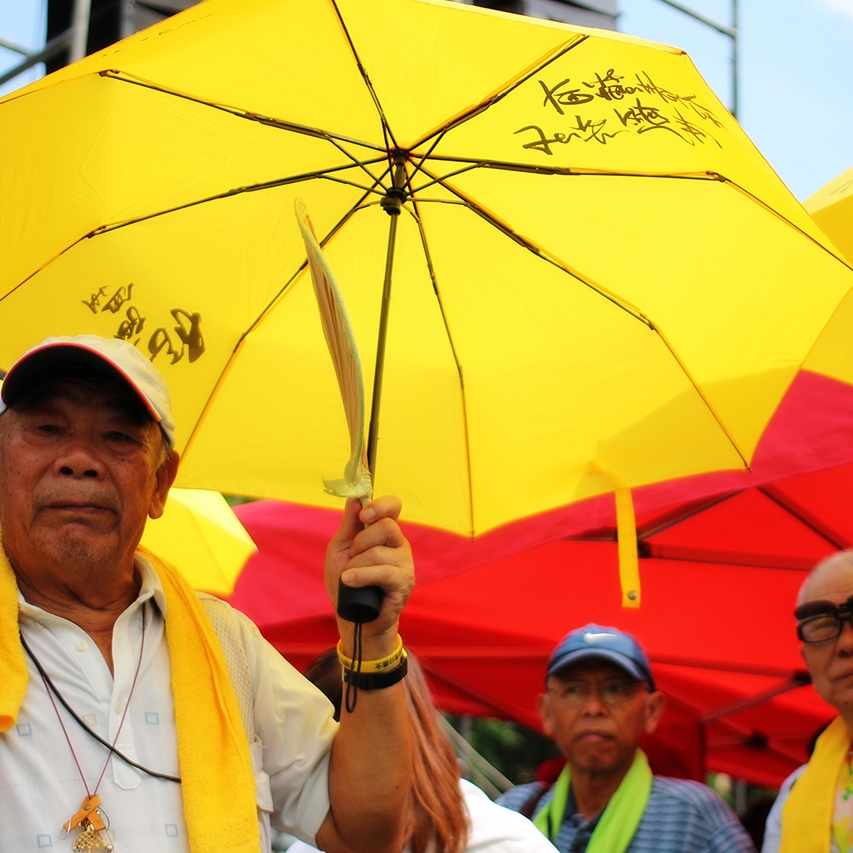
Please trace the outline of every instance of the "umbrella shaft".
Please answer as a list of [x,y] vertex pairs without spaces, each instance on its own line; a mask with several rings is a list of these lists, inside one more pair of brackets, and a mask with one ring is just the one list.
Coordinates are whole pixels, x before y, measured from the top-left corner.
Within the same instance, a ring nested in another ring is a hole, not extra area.
[[391,214],[382,298],[380,310],[380,319],[371,406],[371,414],[368,435],[367,453],[368,467],[373,481],[375,483],[379,417],[387,335],[387,329],[390,304],[392,273],[398,216],[398,210]]

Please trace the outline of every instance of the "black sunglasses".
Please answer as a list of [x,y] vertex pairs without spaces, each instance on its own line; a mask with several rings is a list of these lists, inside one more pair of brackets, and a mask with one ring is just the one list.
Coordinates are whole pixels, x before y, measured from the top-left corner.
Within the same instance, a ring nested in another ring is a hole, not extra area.
[[844,621],[848,621],[853,628],[853,596],[849,596],[848,600],[840,605],[824,600],[813,601],[802,605],[794,610],[794,616],[798,620],[797,633],[800,640],[807,643],[817,643],[837,638],[842,633]]

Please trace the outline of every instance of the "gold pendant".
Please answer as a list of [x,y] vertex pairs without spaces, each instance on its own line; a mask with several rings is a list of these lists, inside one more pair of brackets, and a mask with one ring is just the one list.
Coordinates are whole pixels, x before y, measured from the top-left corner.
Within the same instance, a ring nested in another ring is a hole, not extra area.
[[102,836],[101,832],[94,827],[92,823],[85,821],[83,825],[83,831],[77,836],[72,844],[72,850],[75,853],[87,853],[87,851],[101,851],[104,853],[113,853],[114,847]]
[[103,853],[113,853],[114,847],[111,841],[107,840],[100,832],[108,828],[104,821],[99,807],[101,802],[97,794],[91,794],[84,799],[80,809],[72,818],[63,825],[63,832],[60,837],[64,837],[78,825],[82,830],[72,843],[72,850],[76,853],[86,853],[86,851],[103,851]]

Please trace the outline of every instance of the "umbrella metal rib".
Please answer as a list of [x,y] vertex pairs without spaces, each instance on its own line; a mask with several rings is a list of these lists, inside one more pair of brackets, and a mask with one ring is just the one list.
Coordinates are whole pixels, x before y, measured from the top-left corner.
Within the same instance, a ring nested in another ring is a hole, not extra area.
[[[432,203],[432,199],[422,197],[422,188],[413,187],[413,179],[419,172],[430,179],[425,186],[441,186],[458,199],[460,203],[506,236],[544,261],[555,266],[635,318],[656,333],[704,402],[748,471],[747,458],[710,401],[660,329],[642,311],[511,229],[496,216],[448,182],[449,178],[473,168],[493,168],[523,172],[531,171],[531,167],[519,163],[478,161],[467,162],[439,156],[433,160],[464,165],[446,174],[437,174],[428,168],[429,154],[418,156],[409,151],[393,149],[372,161],[362,161],[344,147],[345,142],[381,152],[380,147],[367,142],[249,112],[188,95],[121,72],[102,72],[102,76],[223,111],[236,117],[327,141],[372,179],[371,185],[361,185],[335,175],[349,167],[340,166],[235,188],[181,205],[120,222],[102,226],[80,239],[85,239],[159,216],[237,195],[316,179],[335,180],[364,190],[365,194],[380,192],[385,177],[392,176],[391,186],[384,190],[379,202],[391,217],[379,317],[379,325],[367,449],[369,469],[374,477],[379,433],[379,417],[390,305],[393,262],[397,229],[396,218],[406,200],[423,204]],[[600,176],[728,181],[716,173],[654,175],[634,172],[564,169],[547,171],[554,174]],[[481,113],[504,96],[505,92],[453,121],[433,134],[435,147],[446,132]],[[394,139],[382,109],[379,100],[365,74],[365,80],[380,113],[384,133]],[[368,167],[379,163],[388,164],[381,174],[375,176]],[[274,305],[286,285],[258,316],[258,320]],[[345,221],[346,217],[320,243],[321,247]],[[423,236],[421,218],[415,209],[413,213]],[[409,176],[404,168],[408,162],[414,167]],[[423,243],[425,254],[429,251],[425,238]],[[507,92],[522,82],[517,80]],[[457,358],[460,380],[462,371]],[[427,256],[428,267],[434,268]],[[436,199],[441,204],[449,201]]]

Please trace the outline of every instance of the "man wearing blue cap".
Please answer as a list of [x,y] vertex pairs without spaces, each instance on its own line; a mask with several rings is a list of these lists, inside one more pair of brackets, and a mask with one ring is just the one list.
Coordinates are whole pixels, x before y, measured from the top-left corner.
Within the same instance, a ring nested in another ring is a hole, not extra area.
[[655,730],[664,710],[664,695],[656,690],[647,655],[632,634],[591,623],[567,634],[553,651],[547,667],[546,692],[537,699],[545,733],[554,738],[567,762],[554,786],[535,783],[519,786],[505,793],[498,803],[528,815],[562,853],[743,853],[755,850],[750,839],[734,814],[713,791],[697,782],[653,776],[646,757],[639,746],[642,736]]

